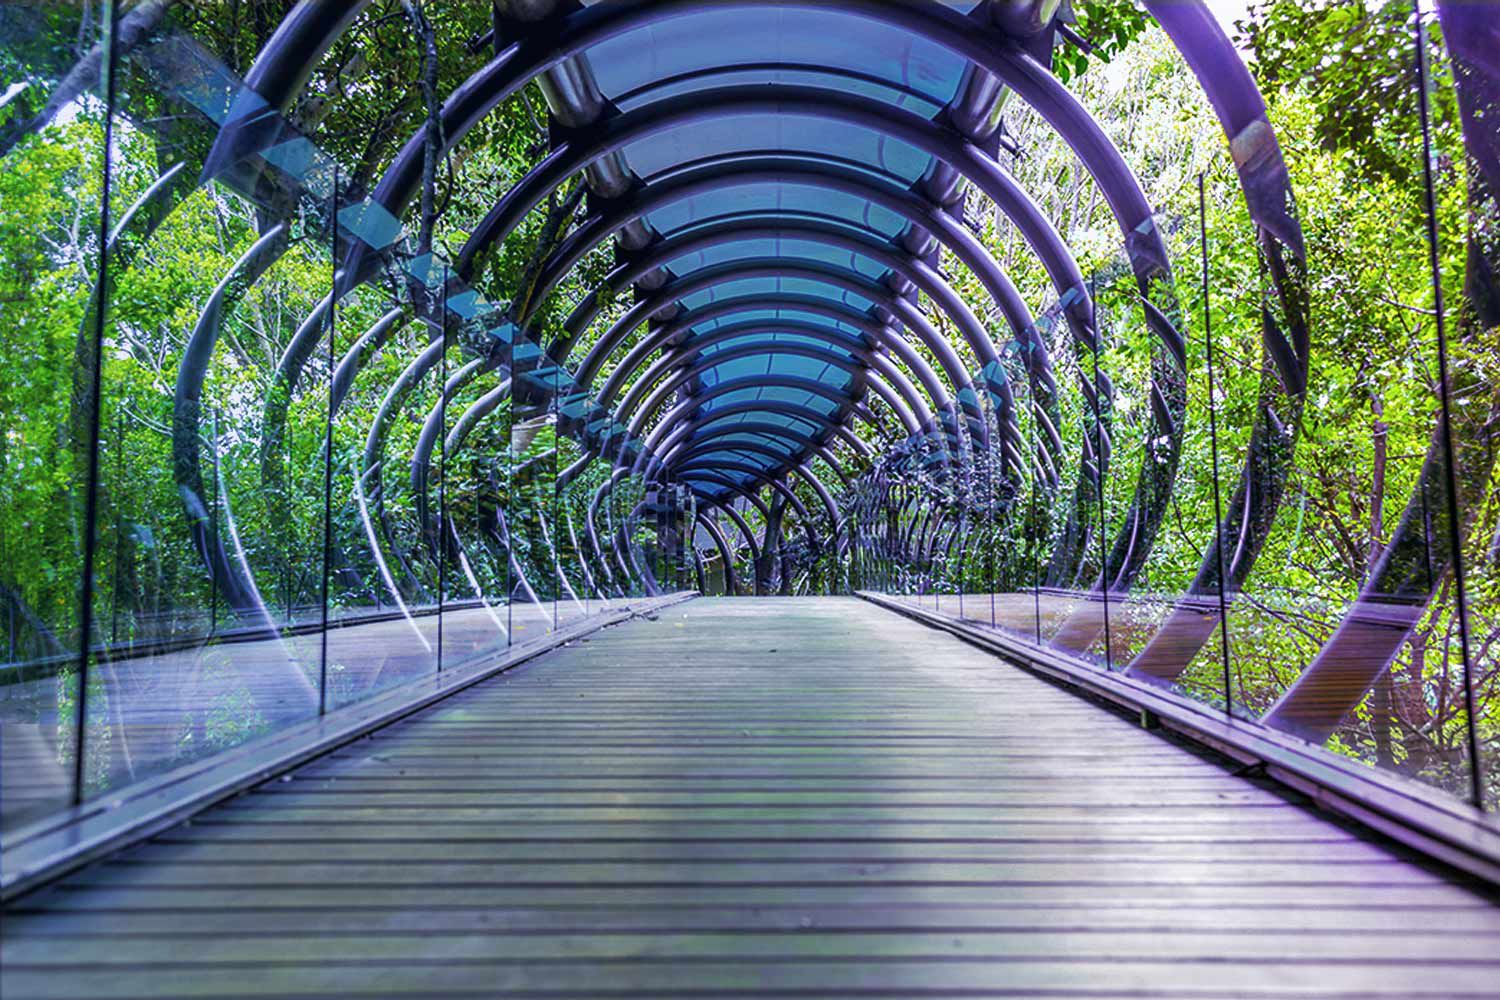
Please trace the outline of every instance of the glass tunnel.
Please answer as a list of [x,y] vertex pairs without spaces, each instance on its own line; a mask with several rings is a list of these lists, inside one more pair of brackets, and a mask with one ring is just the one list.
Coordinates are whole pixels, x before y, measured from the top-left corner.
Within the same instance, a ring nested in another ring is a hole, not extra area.
[[0,844],[9,892],[98,854],[87,825],[113,809],[156,831],[174,801],[254,775],[460,678],[687,598],[865,598],[1024,661],[1139,698],[1142,719],[1177,710],[1217,740],[1273,747],[1471,823],[1467,850],[1496,872],[1500,777],[1500,6],[1472,0],[1204,3],[1193,0],[492,0],[0,0],[0,580],[8,642],[0,673]]

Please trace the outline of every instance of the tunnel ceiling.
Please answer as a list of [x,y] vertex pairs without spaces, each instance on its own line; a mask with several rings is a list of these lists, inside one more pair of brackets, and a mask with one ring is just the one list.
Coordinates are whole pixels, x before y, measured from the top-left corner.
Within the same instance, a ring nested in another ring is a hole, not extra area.
[[[201,449],[204,392],[226,314],[307,235],[332,244],[332,291],[295,326],[261,400],[258,450],[263,490],[281,494],[290,412],[310,369],[331,369],[330,423],[358,382],[385,381],[357,463],[354,502],[383,585],[395,598],[423,591],[384,510],[396,458],[408,459],[411,502],[428,548],[441,559],[432,475],[503,411],[523,441],[538,424],[553,423],[582,449],[556,481],[591,481],[586,533],[604,572],[625,535],[600,543],[593,516],[622,480],[645,487],[627,522],[687,502],[724,513],[788,511],[813,551],[852,552],[851,523],[883,517],[898,488],[922,497],[925,537],[950,536],[970,493],[1001,509],[1025,496],[1050,510],[1056,539],[1039,583],[1128,590],[1140,574],[1168,511],[1186,431],[1186,331],[1164,238],[1141,182],[1099,125],[1050,69],[1056,44],[1083,44],[1059,0],[784,0],[660,0],[632,3],[515,0],[446,14],[478,32],[464,40],[429,31],[430,48],[410,59],[418,8],[370,1],[292,3],[241,77],[208,48],[213,19],[192,26],[193,9],[158,0],[123,8],[114,47],[130,73],[114,101],[131,124],[157,139],[163,175],[122,217],[115,240],[140,239],[195,189],[217,182],[261,207],[259,235],[201,309],[175,380],[173,466],[195,543],[237,614],[260,616],[257,575],[209,522]],[[1194,591],[1248,576],[1285,490],[1306,391],[1309,341],[1301,239],[1286,169],[1254,81],[1205,5],[1162,1],[1145,3],[1198,78],[1232,149],[1272,294],[1263,336],[1265,379],[1243,467],[1258,487],[1233,494],[1219,528],[1226,566],[1204,564]],[[1100,369],[1096,291],[1060,230],[1004,164],[1025,152],[1006,131],[1005,117],[1024,107],[1065,143],[1114,218],[1119,277],[1150,355],[1140,417],[1117,427],[1110,376]],[[345,104],[381,107],[382,95],[342,76],[385,31],[422,78],[423,109],[407,101],[365,136],[318,125]],[[541,137],[518,175],[465,183],[454,162],[484,143],[514,142],[501,123],[521,107]],[[1086,557],[1095,505],[1121,432],[1142,451],[1117,528]],[[971,217],[974,209],[1006,221],[1045,277],[1045,294],[1022,293]],[[361,295],[384,296],[383,313],[336,356],[320,357],[328,331]],[[438,385],[409,454],[390,445],[408,409]],[[428,346],[398,361],[381,350],[415,322],[429,331]],[[471,224],[433,236],[446,201],[466,202]],[[1158,667],[1171,677],[1204,639],[1198,636]]]
[[[434,551],[433,459],[458,454],[505,401],[521,429],[549,420],[583,448],[558,483],[607,466],[601,496],[624,477],[647,486],[645,512],[685,492],[707,507],[789,506],[813,548],[850,552],[846,513],[899,482],[943,506],[982,476],[999,506],[1028,493],[1054,511],[1060,530],[1043,575],[1047,585],[1128,590],[1141,572],[1168,510],[1186,426],[1186,334],[1164,237],[1141,183],[1104,131],[1050,69],[1055,44],[1082,44],[1059,0],[784,0],[656,0],[646,3],[504,0],[489,10],[453,7],[445,16],[481,31],[465,40],[429,32],[430,48],[412,61],[414,7],[365,1],[293,3],[240,77],[207,46],[219,25],[191,23],[195,8],[157,0],[121,7],[114,50],[130,72],[114,100],[130,123],[183,154],[122,218],[119,232],[142,237],[194,189],[216,181],[262,207],[260,235],[202,307],[176,378],[173,471],[197,543],[233,607],[255,613],[258,587],[205,519],[202,398],[226,313],[308,234],[333,244],[332,292],[303,317],[278,359],[261,407],[259,453],[263,488],[281,492],[289,409],[340,310],[366,292],[387,295],[386,313],[333,358],[331,422],[356,382],[379,370],[387,383],[359,459],[357,507],[387,590],[403,589],[384,503],[402,411],[441,379],[408,460],[416,515]],[[1259,487],[1234,494],[1219,529],[1232,561],[1199,573],[1237,584],[1250,572],[1285,488],[1307,384],[1308,341],[1301,240],[1285,165],[1254,82],[1205,5],[1161,0],[1145,3],[1199,80],[1231,146],[1275,301],[1264,331],[1265,381],[1245,461]],[[1100,370],[1095,294],[1074,250],[1005,163],[1021,151],[1003,123],[1025,107],[1067,144],[1118,227],[1119,268],[1150,355],[1141,418],[1116,427],[1109,374]],[[422,76],[425,106],[383,118],[368,138],[317,127],[346,104],[380,105],[383,97],[342,76],[385,31]],[[543,132],[524,173],[461,187],[453,161],[482,143],[513,141],[496,123],[520,106]],[[1119,433],[1133,434],[1147,458],[1127,472],[1129,500],[1095,568],[1085,570],[1090,521]],[[1007,222],[1046,277],[1045,295],[1023,294],[969,218],[972,205]],[[429,346],[387,371],[380,349],[414,321],[431,330]],[[441,197],[469,203],[473,223],[433,243]],[[492,385],[454,416],[446,403]],[[187,121],[199,130],[202,149],[177,138]]]
[[[798,476],[831,505],[813,459],[845,482],[877,452],[952,475],[981,467],[1013,480],[1034,473],[1081,502],[1108,465],[1107,430],[1096,425],[1075,468],[1063,467],[1057,379],[1031,310],[964,218],[969,198],[989,199],[1022,234],[1051,277],[1056,311],[1082,360],[1096,348],[1092,300],[1074,255],[1028,193],[1000,166],[1006,101],[1026,101],[1063,135],[1110,202],[1161,356],[1153,366],[1151,434],[1160,460],[1141,474],[1131,517],[1139,529],[1117,544],[1108,567],[1111,584],[1129,584],[1163,512],[1183,428],[1183,342],[1166,251],[1139,183],[1106,137],[1047,68],[1066,11],[1050,0],[958,0],[928,5],[859,0],[811,3],[666,2],[628,5],[522,0],[498,5],[491,32],[470,46],[494,57],[445,99],[435,133],[449,150],[503,101],[535,82],[546,99],[551,149],[500,197],[451,263],[411,251],[401,232],[419,227],[426,129],[411,136],[366,198],[336,210],[347,251],[338,297],[395,269],[429,288],[423,309],[446,326],[481,323],[471,353],[515,374],[518,401],[537,388],[593,455],[720,504]],[[225,109],[203,176],[228,179],[253,162],[294,191],[311,188],[330,167],[284,120],[304,83],[367,5],[303,2],[290,11]],[[581,174],[587,185],[586,209],[537,247],[538,275],[524,295],[489,281],[485,263]],[[1255,168],[1254,194],[1275,253],[1301,247],[1273,138]],[[1226,55],[1228,44],[1203,8],[1165,4],[1165,24],[1195,63]],[[616,267],[562,322],[543,322],[541,306],[594,253],[612,245]],[[1263,120],[1248,74],[1227,71],[1206,82],[1231,135]],[[310,316],[282,367],[294,383],[322,316]],[[1014,378],[1043,433],[1028,446],[1020,440]],[[945,259],[971,273],[986,296],[971,302],[957,291]],[[1280,344],[1295,395],[1306,353]],[[1096,374],[1077,387],[1098,411],[1108,381]],[[1063,544],[1052,576],[1066,577],[1080,556]]]

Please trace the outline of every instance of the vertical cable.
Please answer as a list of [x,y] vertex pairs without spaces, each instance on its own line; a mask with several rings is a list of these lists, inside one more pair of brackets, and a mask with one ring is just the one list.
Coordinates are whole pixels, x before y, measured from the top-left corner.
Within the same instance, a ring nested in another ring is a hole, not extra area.
[[322,564],[320,588],[320,652],[319,717],[327,713],[328,649],[331,553],[332,549],[332,479],[334,435],[333,376],[335,369],[335,340],[338,293],[339,226],[338,219],[341,178],[339,164],[335,158],[333,165],[333,196],[330,217],[330,262],[331,284],[327,318],[328,326],[327,360],[328,370],[328,398],[325,417]]
[[[1033,381],[1029,395],[1032,411],[1031,432],[1031,463],[1032,467],[1028,518],[1030,527],[1029,547],[1032,555],[1032,581],[1035,639],[1038,646],[1042,645],[1040,601],[1041,571],[1041,540],[1036,537],[1038,522],[1037,499],[1042,470],[1039,462],[1040,406],[1035,394]],[[1034,331],[1039,339],[1041,331]]]
[[105,81],[105,115],[103,141],[103,168],[98,230],[99,254],[95,288],[95,302],[90,384],[88,445],[79,614],[79,654],[75,703],[75,748],[73,774],[73,805],[79,805],[84,797],[88,681],[93,624],[94,576],[96,549],[95,524],[98,516],[102,404],[102,372],[107,304],[112,156],[113,144],[113,117],[116,101],[117,50],[113,40],[120,0],[110,0],[103,32],[106,54],[104,61]]
[[1099,356],[1103,349],[1102,333],[1100,329],[1097,296],[1097,269],[1090,276],[1090,304],[1094,315],[1093,386],[1093,402],[1096,436],[1096,456],[1095,471],[1099,529],[1099,546],[1101,558],[1100,579],[1103,613],[1104,647],[1106,670],[1112,669],[1112,641],[1109,611],[1109,582],[1103,458],[1104,453],[1102,416],[1103,404],[1100,382],[1100,365]]
[[[285,548],[282,554],[283,574],[283,602],[286,622],[291,623],[294,618],[292,574],[291,566],[293,545],[292,518],[286,517],[281,536]],[[289,487],[291,465],[290,458],[290,442],[292,435],[283,433],[282,438],[281,474],[278,487],[282,494],[277,498],[278,510],[289,510],[287,499]],[[377,595],[377,608],[380,601]]]
[[443,283],[440,295],[439,332],[442,339],[439,369],[439,461],[437,554],[438,558],[437,596],[438,600],[437,629],[437,672],[443,672],[444,621],[446,574],[446,484],[447,472],[446,465],[448,350],[446,331],[448,316],[448,294],[449,272],[446,262],[443,269]]
[[1440,427],[1445,455],[1444,470],[1448,524],[1447,531],[1454,575],[1455,603],[1463,671],[1466,732],[1470,758],[1470,792],[1474,806],[1483,808],[1484,802],[1480,771],[1480,761],[1467,609],[1467,595],[1463,560],[1457,471],[1455,467],[1444,302],[1440,265],[1438,221],[1433,172],[1428,89],[1428,58],[1420,0],[1413,0],[1418,79],[1418,103],[1423,142],[1423,169],[1428,253],[1434,297],[1434,313],[1439,373]]
[[[124,517],[120,517],[120,511],[114,511],[114,585],[110,589],[110,646],[120,641],[120,580],[124,575]],[[124,483],[124,413],[115,418],[114,478],[115,483]]]
[[1220,623],[1220,642],[1226,714],[1231,712],[1233,703],[1225,583],[1225,568],[1222,526],[1223,522],[1216,417],[1217,406],[1210,296],[1210,278],[1206,222],[1206,200],[1204,175],[1201,171],[1198,176],[1198,189],[1200,206],[1200,242],[1202,269],[1203,316],[1206,358],[1212,482],[1214,499],[1215,544],[1217,568],[1217,594]]
[[[995,550],[997,542],[996,509],[994,489],[994,473],[993,446],[986,440],[985,447],[985,469],[986,475],[984,501],[984,507],[986,527],[986,582],[989,598],[991,627],[997,627],[996,596]],[[992,401],[989,408],[993,409]]]
[[[212,518],[210,538],[215,550],[220,548],[220,535],[219,522],[221,487],[221,476],[219,452],[219,411],[215,406],[211,412],[211,434],[213,479],[210,509]],[[210,558],[209,562],[210,574],[210,582],[211,614],[209,635],[213,636],[217,631],[217,618],[219,581],[217,577],[218,560]]]
[[562,564],[562,554],[559,509],[560,484],[558,480],[561,452],[561,441],[560,414],[557,400],[558,380],[562,371],[550,376],[551,382],[549,403],[553,412],[553,451],[551,475],[551,528],[548,543],[552,556],[556,577],[553,590],[553,626],[555,631],[559,626],[561,602],[565,589],[565,571]]

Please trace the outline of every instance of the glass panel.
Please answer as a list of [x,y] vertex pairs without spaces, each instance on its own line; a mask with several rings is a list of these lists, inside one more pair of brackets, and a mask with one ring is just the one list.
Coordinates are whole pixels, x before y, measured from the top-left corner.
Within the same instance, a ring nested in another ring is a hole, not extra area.
[[491,350],[484,363],[463,366],[471,372],[453,389],[440,420],[442,430],[436,489],[442,527],[443,613],[442,666],[447,669],[503,650],[507,643],[506,562],[502,545],[498,541],[497,518],[503,463],[494,456],[505,451],[495,443],[508,440],[509,384],[505,353]]
[[[1410,155],[1385,168],[1396,183],[1386,205],[1391,227],[1404,226],[1400,265],[1383,282],[1383,302],[1369,325],[1369,371],[1350,372],[1350,408],[1368,408],[1362,421],[1349,414],[1350,433],[1370,436],[1362,451],[1370,470],[1359,482],[1350,519],[1368,510],[1357,595],[1328,644],[1309,665],[1300,690],[1328,689],[1327,649],[1354,646],[1373,685],[1328,738],[1328,748],[1482,801],[1490,790],[1473,760],[1478,741],[1495,739],[1494,685],[1480,683],[1494,632],[1473,631],[1487,620],[1484,597],[1492,562],[1494,449],[1487,443],[1496,414],[1491,381],[1483,373],[1494,357],[1493,329],[1486,332],[1476,304],[1466,299],[1466,280],[1484,249],[1475,227],[1494,227],[1494,202],[1468,180],[1479,165],[1467,157],[1454,87],[1454,72],[1434,13],[1423,15],[1424,53],[1417,59],[1417,30],[1410,10],[1386,10],[1367,31],[1401,60],[1400,87],[1377,95],[1377,114],[1412,139]],[[1472,597],[1461,616],[1460,586]]]
[[[112,612],[119,610],[113,569],[133,541],[134,506],[100,490],[97,533],[86,521],[96,424],[101,449],[121,439],[124,419],[118,406],[106,413],[90,379],[100,350],[101,235],[109,230],[109,218],[135,194],[134,185],[105,197],[106,129],[110,126],[108,98],[118,77],[105,69],[98,84],[70,96],[60,90],[70,69],[96,47],[107,51],[110,26],[97,20],[97,8],[61,1],[0,9],[0,296],[6,321],[0,327],[9,376],[0,385],[0,596],[8,630],[4,666],[0,667],[0,829],[8,830],[71,803],[79,764],[79,648],[101,645],[126,633]],[[89,662],[90,676],[82,695],[96,746],[111,732],[105,672],[91,667],[108,660],[108,650]],[[94,791],[111,779],[111,761],[96,754],[82,770],[85,791]],[[86,546],[104,583],[95,594],[80,593]],[[104,465],[118,482],[121,451],[117,445]],[[86,636],[81,601],[89,600],[93,620]],[[127,149],[127,136],[111,136],[113,150]]]
[[[328,343],[334,319],[317,305],[330,286],[333,270],[326,213],[300,179],[274,175],[270,159],[254,154],[200,186],[206,156],[222,135],[220,126],[248,107],[237,76],[182,30],[178,13],[119,59],[112,185],[117,204],[128,207],[113,227],[121,249],[109,280],[102,376],[99,533],[104,561],[95,565],[94,620],[109,627],[97,635],[84,755],[90,794],[128,784],[313,717],[321,709],[322,653],[317,631],[322,610],[324,449],[329,371],[319,346],[288,388],[273,365],[301,331],[313,346]],[[268,404],[273,396],[290,402],[284,410]]]

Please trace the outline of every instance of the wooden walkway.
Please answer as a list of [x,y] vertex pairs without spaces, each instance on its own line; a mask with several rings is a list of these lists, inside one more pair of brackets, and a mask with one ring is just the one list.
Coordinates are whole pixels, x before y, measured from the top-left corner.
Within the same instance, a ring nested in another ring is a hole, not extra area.
[[5,915],[0,996],[23,997],[335,996],[720,997],[1146,996],[1205,997],[1500,997],[1500,907],[1225,767],[937,632],[854,599],[699,600],[598,634],[474,688],[20,903]]

